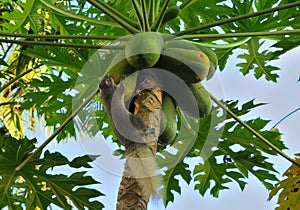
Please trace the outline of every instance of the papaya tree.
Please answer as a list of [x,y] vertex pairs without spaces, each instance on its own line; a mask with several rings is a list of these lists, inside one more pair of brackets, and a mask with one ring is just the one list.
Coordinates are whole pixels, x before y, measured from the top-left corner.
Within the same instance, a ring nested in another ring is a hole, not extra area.
[[[174,192],[181,192],[177,177],[181,178],[188,183],[197,183],[193,186],[201,196],[208,192],[216,198],[231,183],[236,183],[243,191],[250,173],[257,178],[270,193],[270,198],[282,191],[278,198],[279,209],[295,209],[299,205],[300,195],[298,190],[300,161],[285,154],[282,150],[287,149],[279,129],[266,130],[269,121],[259,118],[241,120],[254,109],[263,105],[252,100],[241,104],[238,99],[226,100],[215,97],[205,85],[209,81],[214,81],[215,72],[226,70],[228,61],[237,51],[239,59],[236,66],[244,76],[252,72],[255,78],[274,83],[278,80],[280,68],[271,63],[285,53],[299,46],[300,40],[300,0],[259,0],[232,1],[216,0],[209,1],[199,0],[136,0],[126,1],[78,0],[74,1],[40,0],[5,0],[0,3],[0,24],[1,32],[0,71],[0,127],[0,207],[11,209],[46,209],[54,206],[63,209],[103,209],[105,205],[98,200],[105,194],[94,186],[102,181],[96,180],[85,172],[100,155],[87,154],[70,160],[59,152],[52,152],[44,148],[52,141],[62,142],[74,140],[85,141],[79,138],[84,134],[92,137],[101,134],[112,144],[117,145],[114,155],[126,160],[116,203],[116,209],[147,209],[150,196],[163,199],[165,206],[174,201]],[[293,165],[285,174],[288,178],[282,181],[278,180],[274,164],[269,157],[279,155]],[[42,142],[38,142],[28,134],[36,131],[38,124],[44,124],[50,135]],[[51,169],[61,167],[69,168],[73,174],[56,173]],[[191,159],[197,161],[190,164]]]

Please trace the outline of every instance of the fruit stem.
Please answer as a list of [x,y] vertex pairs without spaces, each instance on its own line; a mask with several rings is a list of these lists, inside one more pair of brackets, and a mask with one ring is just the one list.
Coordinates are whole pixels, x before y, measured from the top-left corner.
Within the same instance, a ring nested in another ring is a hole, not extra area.
[[154,12],[155,10],[155,15],[159,13],[159,11],[161,0],[155,0],[155,4],[154,7],[155,5]]
[[265,144],[267,145],[275,151],[284,158],[299,167],[300,167],[300,163],[297,163],[297,161],[286,154],[284,153],[278,148],[268,140],[265,138],[250,126],[244,122],[236,115],[222,103],[210,93],[210,96],[213,101],[221,108],[225,111],[240,124],[249,131],[255,136],[259,139]]

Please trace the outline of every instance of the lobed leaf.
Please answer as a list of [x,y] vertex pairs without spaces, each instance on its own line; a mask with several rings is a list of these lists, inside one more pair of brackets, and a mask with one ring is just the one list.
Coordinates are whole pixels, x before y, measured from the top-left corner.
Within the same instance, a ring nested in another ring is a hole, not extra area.
[[[251,133],[218,109],[214,108],[211,114],[207,118],[202,118],[199,123],[199,130],[197,138],[192,147],[188,147],[190,152],[185,157],[197,158],[192,172],[195,183],[195,188],[202,196],[209,190],[214,197],[218,197],[221,190],[228,189],[228,184],[232,182],[237,183],[242,190],[245,188],[246,180],[251,172],[267,189],[272,189],[274,182],[278,181],[276,175],[277,171],[274,168],[272,163],[268,160],[270,155],[278,155],[272,150],[258,139],[254,138]],[[270,121],[257,118],[245,122],[268,139],[281,150],[286,149],[281,139],[281,135],[276,129],[270,130],[264,129]],[[243,116],[247,114],[254,108],[264,105],[264,103],[255,103],[251,100],[241,105],[236,101],[227,101],[226,104],[236,115]],[[181,170],[174,175],[170,169],[170,173],[167,173],[167,180],[169,180],[167,187],[167,202],[175,200],[171,192],[173,190],[180,193],[180,189],[177,179],[173,176],[186,174],[186,170]],[[177,156],[173,153],[173,157],[171,156],[162,160],[166,161]],[[178,150],[184,150],[187,148],[177,147]],[[176,155],[182,154],[182,151],[178,151]]]
[[274,59],[273,53],[267,50],[261,51],[261,48],[263,43],[259,43],[259,39],[255,38],[253,38],[247,43],[247,47],[243,47],[247,52],[239,55],[238,58],[242,59],[245,62],[237,64],[237,66],[241,68],[240,71],[245,75],[249,73],[250,71],[254,71],[254,75],[257,79],[263,76],[264,75],[266,79],[267,80],[271,81],[276,82],[279,75],[273,72],[279,70],[279,68],[275,66],[269,65],[267,65],[267,61],[268,63],[272,58]]
[[[96,156],[90,156],[86,155],[70,161],[58,152],[52,153],[46,151],[43,158],[36,157],[19,171],[15,171],[15,167],[23,161],[26,157],[32,153],[35,148],[36,140],[23,139],[17,140],[8,136],[2,144],[0,155],[0,208],[7,207],[13,209],[22,209],[22,204],[25,204],[27,209],[33,209],[37,208],[46,209],[53,204],[64,209],[72,209],[72,205],[80,209],[86,208],[91,209],[101,209],[105,206],[96,200],[90,202],[90,199],[103,195],[102,193],[94,189],[87,188],[86,186],[100,183],[90,176],[86,176],[86,171],[79,171],[69,175],[48,173],[47,169],[60,166],[68,166],[71,168],[79,168],[81,167],[90,168],[89,162],[93,161]],[[80,189],[76,187],[81,186]]]
[[174,202],[174,192],[181,194],[181,187],[180,187],[178,178],[176,178],[174,177],[178,175],[180,176],[189,184],[191,180],[191,173],[188,168],[190,166],[182,161],[179,163],[174,167],[168,170],[163,177],[164,179],[164,187],[165,193],[166,195],[164,196],[165,200],[165,202],[164,200],[166,207],[169,202]]
[[[294,165],[291,165],[284,174],[286,178],[276,184],[275,188],[273,188],[269,195],[269,200],[271,200],[275,195],[279,195],[276,210],[286,210],[284,209],[294,210],[298,209],[300,204],[300,190],[299,192],[300,184],[300,171],[298,166]],[[298,163],[299,161],[299,154],[295,154],[298,156],[297,161]]]

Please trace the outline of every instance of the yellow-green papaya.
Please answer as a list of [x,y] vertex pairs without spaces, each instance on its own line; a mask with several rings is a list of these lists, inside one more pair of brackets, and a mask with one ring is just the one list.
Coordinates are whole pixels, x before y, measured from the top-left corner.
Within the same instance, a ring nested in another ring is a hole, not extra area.
[[162,112],[163,112],[161,120],[161,134],[159,137],[158,142],[163,145],[169,144],[170,143],[175,139],[177,130],[176,108],[176,107],[173,101],[173,100],[169,94],[165,93],[164,93],[163,97],[162,106]]
[[199,50],[206,54],[210,61],[210,65],[209,70],[207,77],[207,79],[211,79],[214,74],[218,65],[218,58],[215,52],[211,49],[207,47],[191,42],[187,40],[181,39],[172,39],[166,42],[166,48],[180,48],[192,50]]
[[197,83],[205,79],[209,71],[210,63],[209,59],[204,53],[199,50],[191,50],[180,48],[165,48],[163,51],[161,56],[157,63],[154,67],[157,68],[164,69],[178,76],[187,83]]
[[213,63],[214,67],[217,67],[218,63],[218,58],[216,54],[211,48],[199,45],[196,45],[198,48],[199,49],[207,55],[212,63]]
[[206,54],[214,66],[215,67],[217,67],[218,63],[218,58],[216,54],[211,48],[203,46],[195,42],[187,41],[189,40],[179,39],[174,38],[167,41],[166,42],[166,48],[182,48],[192,50],[199,50]]
[[126,44],[125,49],[125,55],[127,60],[130,65],[139,70],[142,69],[152,67],[156,64],[160,57],[161,52],[164,46],[164,42],[160,34],[155,32],[143,32],[132,36]]
[[211,49],[210,48],[198,45],[196,45],[199,49],[207,55],[210,61],[210,67],[209,72],[207,76],[207,80],[208,79],[212,78],[215,72],[218,65],[218,58],[215,52]]

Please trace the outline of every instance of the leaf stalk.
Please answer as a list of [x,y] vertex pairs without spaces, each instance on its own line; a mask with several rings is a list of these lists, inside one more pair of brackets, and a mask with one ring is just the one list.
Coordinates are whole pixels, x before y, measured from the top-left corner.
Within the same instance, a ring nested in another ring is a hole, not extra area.
[[158,15],[155,19],[152,25],[151,24],[151,29],[154,31],[158,31],[158,29],[159,29],[164,16],[165,16],[165,13],[168,6],[170,2],[170,0],[165,0],[160,11]]
[[83,108],[99,93],[99,89],[98,89],[95,91],[87,97],[85,101],[75,110],[72,113],[62,124],[51,136],[47,139],[30,155],[17,166],[16,165],[15,171],[20,171],[24,166],[47,146],[63,129],[68,125]]
[[180,32],[176,33],[175,33],[172,35],[179,36],[189,34],[213,27],[218,26],[229,23],[241,20],[246,19],[253,17],[262,15],[274,12],[291,8],[298,6],[300,6],[300,2],[298,0],[297,2],[291,3],[285,5],[279,6],[272,8],[266,9],[259,11],[242,15],[241,15],[227,19],[217,21],[203,25],[196,27],[184,30]]
[[96,36],[78,35],[50,35],[32,34],[20,34],[12,33],[0,32],[0,36],[5,37],[16,37],[32,39],[36,38],[37,39],[64,39],[75,40],[79,39],[86,40],[115,40],[121,38],[121,36]]
[[151,31],[151,28],[149,23],[149,19],[148,17],[146,4],[145,0],[141,0],[142,11],[143,19],[143,28],[144,26],[143,30],[146,31]]
[[132,33],[137,33],[140,31],[133,26],[136,26],[136,22],[135,22],[124,15],[118,11],[107,4],[98,0],[87,0],[88,2],[104,13],[119,24],[120,25],[129,32]]
[[284,158],[299,167],[300,167],[300,163],[299,163],[294,159],[290,157],[286,154],[284,153],[278,148],[268,140],[265,138],[250,126],[244,122],[236,115],[222,103],[210,93],[210,96],[213,101],[221,108],[225,111],[234,119],[245,128],[249,131],[255,136],[259,139],[265,144],[267,145],[275,151]]
[[122,49],[125,48],[121,46],[97,45],[80,44],[70,43],[56,43],[45,41],[26,41],[16,40],[4,39],[0,39],[0,42],[17,44],[22,45],[45,46],[52,46],[63,47],[76,48],[80,48],[99,49]]
[[241,37],[245,37],[266,36],[272,36],[287,35],[300,34],[300,29],[295,29],[293,30],[287,30],[277,31],[263,32],[265,31],[259,32],[249,32],[235,33],[217,34],[191,34],[179,36],[180,38],[187,39],[191,39],[210,38],[226,38]]
[[132,5],[136,14],[136,16],[138,20],[140,27],[141,30],[143,27],[143,17],[139,3],[138,4],[137,0],[131,0]]
[[122,27],[119,24],[111,22],[99,20],[93,19],[83,16],[72,13],[61,9],[43,0],[40,0],[41,4],[42,3],[51,9],[57,12],[67,16],[70,17],[85,21],[101,25],[103,25],[115,27]]

